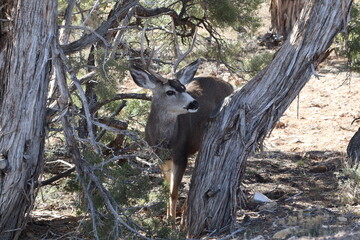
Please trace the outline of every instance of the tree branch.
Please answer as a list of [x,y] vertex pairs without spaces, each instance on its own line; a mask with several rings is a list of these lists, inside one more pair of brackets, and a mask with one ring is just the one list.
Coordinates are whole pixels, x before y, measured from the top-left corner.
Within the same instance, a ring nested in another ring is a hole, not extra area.
[[112,11],[112,15],[106,22],[102,23],[100,27],[95,30],[96,34],[94,33],[87,34],[80,38],[80,39],[73,42],[69,44],[63,45],[61,46],[65,54],[69,54],[74,53],[83,49],[87,47],[92,44],[96,43],[99,39],[98,36],[103,36],[107,33],[108,29],[112,27],[114,23],[121,21],[126,15],[130,9],[138,4],[138,0],[124,0],[122,4],[115,4],[114,8]]
[[41,182],[40,183],[37,187],[40,187],[51,184],[56,181],[60,179],[65,177],[70,176],[71,173],[75,171],[75,167],[73,167],[69,169],[68,170],[61,173],[55,176]]
[[120,93],[122,94],[117,94],[113,97],[109,99],[105,100],[101,102],[96,103],[91,110],[94,112],[98,111],[101,107],[109,103],[117,100],[128,99],[137,99],[142,100],[151,101],[152,97],[146,94],[128,93]]

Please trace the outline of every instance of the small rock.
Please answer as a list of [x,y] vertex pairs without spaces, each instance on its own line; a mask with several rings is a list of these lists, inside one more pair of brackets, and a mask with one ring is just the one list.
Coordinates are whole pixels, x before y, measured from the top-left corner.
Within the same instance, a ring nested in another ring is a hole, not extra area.
[[260,235],[256,237],[249,240],[265,240],[264,236]]
[[295,236],[294,236],[291,237],[286,240],[295,240],[299,238]]
[[254,197],[254,202],[259,203],[264,203],[273,202],[272,200],[267,197],[263,194],[259,192],[255,192]]
[[285,239],[291,235],[292,234],[296,232],[297,228],[295,227],[290,227],[288,228],[287,228],[277,232],[273,235],[272,239]]
[[275,128],[278,129],[283,129],[287,127],[287,124],[285,122],[279,121],[277,123],[276,121]]
[[341,222],[347,222],[348,219],[344,217],[337,217],[337,220]]

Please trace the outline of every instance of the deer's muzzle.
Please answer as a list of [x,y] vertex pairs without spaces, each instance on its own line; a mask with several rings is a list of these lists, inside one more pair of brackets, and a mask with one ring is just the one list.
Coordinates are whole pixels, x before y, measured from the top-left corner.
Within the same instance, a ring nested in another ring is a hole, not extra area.
[[199,109],[199,105],[198,101],[195,100],[191,102],[186,108],[187,111],[191,112],[195,112]]

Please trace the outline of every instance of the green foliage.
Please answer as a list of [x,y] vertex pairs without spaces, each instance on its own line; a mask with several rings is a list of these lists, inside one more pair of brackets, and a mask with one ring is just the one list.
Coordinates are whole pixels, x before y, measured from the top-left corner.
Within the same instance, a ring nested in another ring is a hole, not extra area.
[[[145,174],[139,169],[134,167],[127,163],[120,165],[114,163],[101,170],[95,171],[96,175],[102,180],[103,184],[109,192],[114,200],[118,203],[127,215],[132,217],[132,220],[156,236],[166,236],[167,239],[179,239],[180,233],[172,229],[167,222],[160,220],[158,216],[163,215],[166,208],[166,202],[168,194],[165,187],[161,187],[161,179],[150,179],[149,175]],[[114,219],[112,214],[108,212],[101,194],[96,190],[91,192],[95,207],[100,214],[97,226],[98,233],[101,239],[107,239],[113,235]],[[82,151],[88,163],[95,164],[101,160],[97,154],[91,151]],[[90,220],[86,220],[83,226],[85,232],[90,232],[93,226]],[[81,205],[84,212],[87,210],[86,204]],[[128,231],[124,228],[123,231]],[[140,205],[142,207],[135,207]],[[124,232],[121,234],[127,234]]]
[[122,58],[122,60],[116,59],[106,60],[105,57],[106,56],[103,49],[99,49],[101,50],[96,50],[95,54],[95,58],[98,66],[99,72],[100,73],[96,79],[97,84],[95,86],[95,91],[100,100],[108,99],[115,95],[118,91],[118,87],[125,77],[126,73],[128,69],[128,62]]
[[238,13],[236,7],[231,1],[227,0],[221,1],[213,0],[207,0],[210,16],[218,25],[222,27],[226,25],[230,25],[237,21]]
[[253,31],[257,29],[260,25],[260,18],[256,17],[256,14],[253,12],[258,9],[259,5],[264,1],[262,0],[225,0],[221,1],[215,0],[206,0],[207,6],[208,8],[210,21],[217,27],[224,27],[229,26],[235,29],[235,30],[242,31],[247,28],[248,30]]
[[146,101],[133,99],[129,99],[127,102],[126,107],[123,112],[122,115],[124,118],[129,119],[130,127],[137,127],[137,128],[145,126],[147,119],[148,114],[150,110],[151,103],[150,101]]
[[256,55],[249,59],[244,62],[244,66],[245,70],[250,76],[251,78],[255,76],[255,75],[269,64],[273,58],[273,53],[268,52],[264,52],[262,53],[256,54]]
[[348,48],[348,56],[351,60],[352,64],[351,66],[352,70],[359,72],[360,72],[360,20],[359,22],[360,16],[360,3],[353,3],[353,6],[351,10],[351,20],[349,24]]
[[342,203],[347,204],[355,205],[360,203],[360,191],[358,187],[359,185],[360,187],[360,167],[358,168],[352,168],[348,166],[346,167],[345,167],[340,171],[336,173],[337,177],[339,180],[339,188],[340,190],[339,195],[339,199]]
[[235,65],[236,64],[238,60],[239,52],[241,52],[242,45],[242,41],[233,41],[222,39],[221,42],[221,47],[217,46],[215,42],[210,43],[211,48],[209,45],[205,45],[201,48],[198,49],[195,53],[197,57],[198,58],[215,59],[219,59],[223,62],[230,63]]
[[305,164],[304,160],[298,160],[296,163],[297,166],[299,167],[303,167]]
[[69,192],[81,192],[82,190],[81,186],[79,182],[76,178],[75,174],[72,175],[66,180],[64,185],[64,189]]
[[348,25],[348,33],[347,37],[342,33],[337,36],[337,41],[341,45],[336,47],[340,54],[347,57],[351,63],[350,69],[357,72],[360,72],[360,20],[359,22],[360,14],[360,3],[353,3],[353,5],[350,14],[350,21]]
[[144,203],[149,201],[149,193],[153,186],[151,184],[147,176],[142,175],[140,170],[132,167],[128,164],[124,164],[122,167],[117,166],[110,170],[111,179],[109,182],[110,192],[117,202],[122,206],[128,207],[136,205],[140,202]]

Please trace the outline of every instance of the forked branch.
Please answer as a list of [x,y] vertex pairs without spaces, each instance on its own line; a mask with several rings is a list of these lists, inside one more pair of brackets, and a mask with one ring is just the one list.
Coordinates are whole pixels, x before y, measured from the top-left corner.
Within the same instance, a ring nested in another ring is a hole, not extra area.
[[180,63],[184,60],[187,55],[191,53],[195,44],[197,35],[197,29],[195,26],[195,30],[193,35],[191,44],[189,48],[183,53],[180,48],[177,36],[176,28],[174,20],[172,22],[173,37],[174,39],[175,55],[177,56],[177,60],[176,58],[173,68],[173,73],[175,74],[178,67]]

